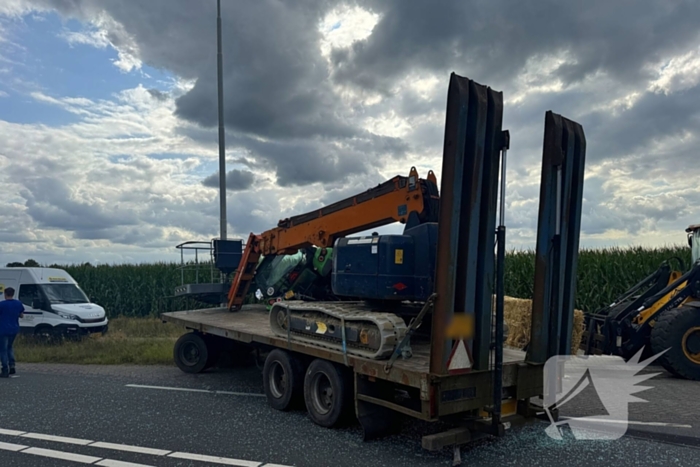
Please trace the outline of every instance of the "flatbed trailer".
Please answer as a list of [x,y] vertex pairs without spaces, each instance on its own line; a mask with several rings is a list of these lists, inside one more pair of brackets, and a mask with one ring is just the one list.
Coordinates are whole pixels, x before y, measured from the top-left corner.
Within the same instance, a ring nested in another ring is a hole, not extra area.
[[[491,376],[489,371],[454,375],[436,375],[430,373],[430,343],[411,344],[412,355],[409,359],[398,358],[387,372],[387,360],[374,360],[311,344],[287,339],[274,335],[270,329],[268,312],[263,305],[244,305],[240,312],[232,313],[225,308],[164,313],[163,320],[189,329],[204,336],[215,336],[244,344],[263,351],[282,349],[308,359],[319,358],[345,366],[352,371],[355,383],[355,399],[378,405],[426,421],[436,421],[443,417],[481,409],[491,404],[492,398]],[[525,351],[504,348],[503,388],[508,400],[524,400],[541,395],[542,379],[542,366],[525,364]],[[396,389],[413,389],[419,396],[419,405],[412,409],[377,396],[377,391],[372,390],[371,384],[380,381],[391,385]]]
[[[433,288],[420,313],[404,320],[407,327],[406,335],[388,335],[394,351],[388,360],[385,354],[359,358],[347,346],[348,321],[341,321],[332,333],[342,335],[342,346],[324,343],[326,324],[309,323],[304,338],[296,336],[289,325],[286,332],[274,331],[267,308],[255,305],[164,313],[162,319],[192,330],[176,342],[174,358],[183,371],[198,372],[211,365],[221,344],[267,352],[263,373],[263,384],[269,405],[278,410],[289,410],[295,400],[305,404],[310,418],[320,426],[333,427],[346,415],[355,415],[363,428],[365,441],[393,432],[401,415],[448,425],[448,430],[423,436],[422,446],[430,451],[466,443],[478,432],[502,436],[513,421],[533,417],[538,409],[531,400],[544,395],[543,367],[549,358],[570,353],[585,159],[585,138],[580,125],[548,110],[545,122],[530,339],[527,352],[506,348],[503,344],[505,235],[504,209],[506,152],[509,147],[509,134],[501,128],[503,113],[503,94],[452,73],[448,94]],[[293,300],[272,305],[286,309],[288,323]],[[368,299],[361,303],[367,313],[378,311]],[[501,198],[500,221],[496,228],[497,199]],[[308,333],[321,332],[318,340],[308,340]],[[238,270],[250,274],[243,259]],[[548,416],[556,418],[556,408],[548,408]],[[314,306],[323,307],[324,302],[314,302]],[[275,322],[285,317],[277,313]]]
[[[352,375],[356,416],[364,429],[365,439],[372,439],[391,432],[390,425],[394,412],[431,422],[458,415],[463,422],[467,417],[473,423],[456,438],[454,430],[445,435],[455,442],[467,442],[471,432],[490,427],[487,422],[490,416],[482,410],[492,404],[492,371],[486,371],[457,374],[430,374],[430,343],[411,344],[412,356],[406,359],[397,358],[390,369],[386,368],[388,360],[374,360],[307,343],[288,340],[273,333],[269,325],[269,313],[263,305],[245,305],[240,311],[233,313],[226,308],[220,308],[164,313],[161,319],[193,331],[212,346],[220,344],[222,339],[264,352],[281,349],[306,362],[315,359],[321,359],[347,368]],[[505,347],[503,357],[504,422],[520,420],[533,414],[525,401],[542,393],[542,365],[525,364],[526,352]],[[427,449],[440,449],[450,442],[434,435],[424,438],[423,446]],[[416,398],[398,403],[395,397],[396,391],[408,393]]]

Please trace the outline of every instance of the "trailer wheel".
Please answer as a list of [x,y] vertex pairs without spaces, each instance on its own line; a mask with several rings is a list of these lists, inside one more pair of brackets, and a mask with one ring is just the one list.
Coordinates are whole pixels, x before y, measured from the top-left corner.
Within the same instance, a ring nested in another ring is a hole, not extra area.
[[266,358],[263,369],[263,382],[265,394],[270,405],[276,410],[285,411],[292,409],[301,402],[303,393],[304,369],[300,360],[289,353],[279,349],[274,349]]
[[652,329],[651,334],[652,349],[655,354],[668,349],[664,354],[659,357],[659,363],[676,376],[692,380],[700,380],[700,309],[685,306],[664,311]]
[[200,373],[205,369],[209,360],[209,353],[207,345],[203,337],[196,333],[187,333],[179,338],[176,342],[174,348],[174,359],[177,366],[185,373]]
[[333,427],[339,425],[345,420],[353,406],[353,389],[351,375],[346,369],[321,359],[316,359],[308,367],[304,381],[304,399],[310,417],[314,423],[324,427]]

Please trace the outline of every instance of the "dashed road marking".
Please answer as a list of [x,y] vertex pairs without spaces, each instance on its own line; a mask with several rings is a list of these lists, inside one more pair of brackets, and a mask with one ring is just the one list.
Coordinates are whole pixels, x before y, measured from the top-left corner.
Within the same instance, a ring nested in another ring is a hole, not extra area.
[[87,464],[94,464],[94,463],[102,460],[102,458],[77,454],[61,451],[31,447],[20,452],[24,453],[64,460]]
[[149,465],[112,460],[109,459],[105,459],[95,464],[96,465],[106,467],[154,467]]
[[127,384],[126,387],[134,388],[147,389],[163,390],[174,391],[189,392],[202,393],[217,394],[230,395],[240,396],[259,397],[266,397],[265,394],[257,393],[234,392],[230,391],[221,391],[209,390],[190,388],[174,387],[156,386],[147,385],[131,384]]
[[154,455],[159,456],[163,456],[168,454],[172,452],[172,451],[135,446],[102,442],[95,442],[89,445],[91,447],[103,448],[128,452],[146,454]]
[[57,442],[69,444],[73,444],[85,446],[94,442],[90,440],[88,440],[57,436],[50,435],[37,433],[25,433],[18,436],[22,437],[40,440]]
[[682,428],[693,428],[692,425],[684,424],[680,424],[661,422],[651,422],[631,421],[608,419],[603,419],[583,417],[579,418],[573,417],[559,417],[563,420],[577,420],[583,422],[589,421],[593,423],[627,424],[628,425],[653,426],[663,427]]
[[[231,458],[165,450],[144,447],[87,440],[76,438],[4,429],[0,429],[0,435],[14,436],[24,438],[78,445],[82,446],[158,456],[163,456],[180,459],[204,462],[211,464],[229,465],[240,467],[290,467],[285,465]],[[25,453],[34,455],[108,467],[153,467],[143,464],[139,464],[55,450],[31,447],[24,445],[0,442],[0,450]]]
[[21,445],[9,443],[0,442],[0,450],[2,450],[16,452],[20,451],[24,449],[28,448],[28,446]]
[[259,467],[262,463],[236,459],[202,455],[180,452],[175,452],[168,455],[168,457],[212,463],[237,466],[242,467]]

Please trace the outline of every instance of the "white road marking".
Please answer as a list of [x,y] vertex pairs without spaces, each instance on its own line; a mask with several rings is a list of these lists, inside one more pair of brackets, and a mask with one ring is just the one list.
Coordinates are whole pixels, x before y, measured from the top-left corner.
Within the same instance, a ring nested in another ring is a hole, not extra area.
[[233,395],[240,396],[262,397],[266,397],[265,394],[255,393],[244,393],[240,392],[220,391],[213,391],[217,394]]
[[201,455],[182,452],[175,452],[168,455],[167,457],[206,462],[226,465],[230,465],[242,467],[257,467],[261,466],[261,462],[256,462],[237,459],[225,458],[221,457]]
[[196,389],[187,388],[167,387],[155,386],[145,385],[131,384],[127,384],[126,387],[134,388],[151,389],[167,390],[174,391],[192,392],[207,393],[212,392],[208,390]]
[[113,460],[105,459],[95,464],[95,465],[107,467],[154,467],[154,466],[143,464],[133,463]]
[[150,454],[150,455],[163,456],[173,451],[134,446],[121,444],[117,444],[102,442],[95,442],[89,445],[89,447],[93,447],[109,449],[135,453]]
[[21,452],[24,453],[53,458],[77,462],[87,464],[93,464],[98,461],[102,460],[102,458],[71,453],[60,451],[32,447]]
[[36,433],[25,433],[19,436],[27,438],[49,441],[80,445],[85,446],[94,442],[92,440],[88,440],[66,437],[56,436],[44,434]]
[[[82,439],[10,430],[0,429],[0,434],[47,441],[51,441],[100,448],[160,456],[206,462],[212,464],[230,465],[241,467],[268,467],[290,467],[285,465],[269,463],[265,464],[261,462],[230,458],[164,450],[129,445],[104,442],[97,442]],[[153,467],[140,464],[136,464],[65,452],[0,442],[0,450],[19,452],[91,464],[107,467]]]
[[266,397],[265,394],[255,393],[234,392],[226,391],[217,391],[200,389],[173,387],[152,386],[148,385],[128,384],[125,387],[146,389],[167,390],[172,391],[191,392],[204,393],[217,394],[232,395],[241,396],[262,397]]
[[679,424],[660,422],[649,422],[631,421],[617,420],[605,419],[587,418],[582,418],[560,417],[561,419],[568,420],[580,420],[584,422],[588,421],[598,423],[623,424],[633,425],[652,426],[666,427],[681,428],[692,428],[692,425],[684,424]]
[[0,450],[10,451],[17,452],[27,448],[29,446],[20,445],[9,443],[0,442]]

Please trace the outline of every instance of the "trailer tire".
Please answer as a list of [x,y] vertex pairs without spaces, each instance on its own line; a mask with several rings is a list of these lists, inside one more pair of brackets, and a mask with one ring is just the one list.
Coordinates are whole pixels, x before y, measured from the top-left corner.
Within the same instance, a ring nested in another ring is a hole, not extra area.
[[182,335],[176,342],[174,348],[174,359],[176,364],[183,372],[192,374],[202,372],[206,367],[209,360],[209,352],[207,344],[204,339],[200,334],[192,332]]
[[289,353],[280,349],[274,349],[266,358],[263,369],[263,383],[264,389],[268,402],[274,409],[282,411],[287,411],[300,406],[303,399],[304,369],[302,362],[300,360]]
[[308,367],[304,380],[304,397],[307,410],[312,421],[318,425],[329,428],[340,425],[347,420],[353,408],[353,396],[352,373],[344,368],[322,359],[315,359]]
[[659,363],[670,372],[676,376],[691,380],[700,380],[700,309],[686,306],[664,311],[658,319],[651,332],[651,344],[654,355],[667,349],[664,354],[659,357]]

